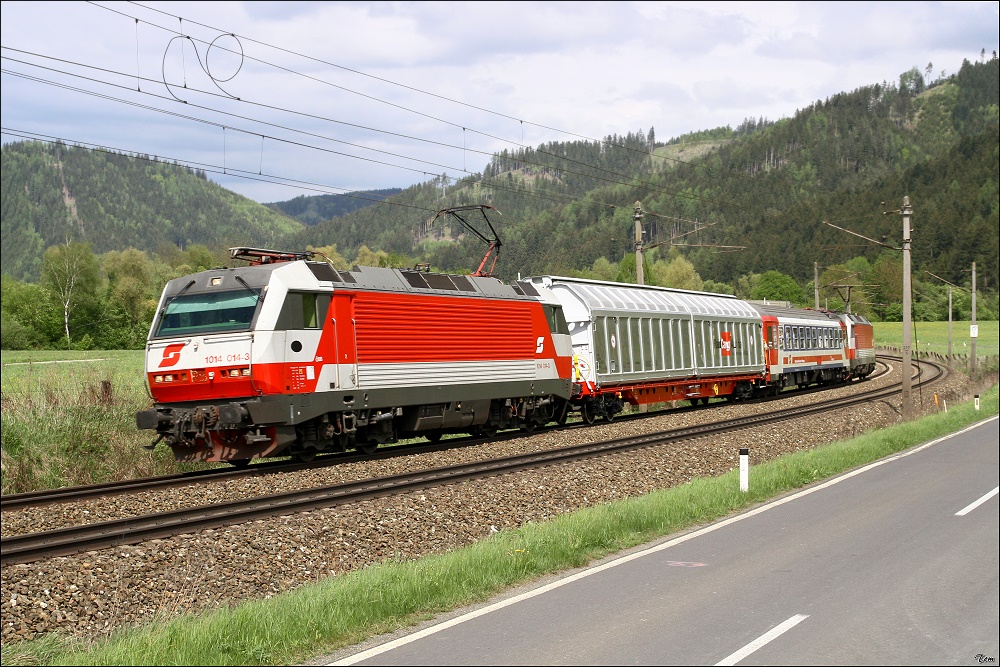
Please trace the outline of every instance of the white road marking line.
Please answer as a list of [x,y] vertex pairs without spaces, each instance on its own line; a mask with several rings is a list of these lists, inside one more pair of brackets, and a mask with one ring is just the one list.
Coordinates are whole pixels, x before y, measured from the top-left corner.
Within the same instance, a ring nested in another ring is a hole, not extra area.
[[545,593],[581,579],[677,545],[754,516],[802,497],[816,492],[880,466],[912,455],[939,443],[979,427],[1000,417],[993,416],[954,433],[946,435],[904,452],[875,462],[794,494],[785,497],[742,514],[727,519],[639,552],[634,553],[548,584],[544,586],[465,614],[406,636],[328,664],[329,666],[352,665],[489,613]]
[[751,654],[764,646],[807,618],[809,616],[799,614],[788,619],[763,635],[748,644],[725,658],[716,664],[718,666],[731,666],[736,664]]
[[1000,492],[1000,487],[997,487],[980,498],[956,513],[956,516],[964,516]]

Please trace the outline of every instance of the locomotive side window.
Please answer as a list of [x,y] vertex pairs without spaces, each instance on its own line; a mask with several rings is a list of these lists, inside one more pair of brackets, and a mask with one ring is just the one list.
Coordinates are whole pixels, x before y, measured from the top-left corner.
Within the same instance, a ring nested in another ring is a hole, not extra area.
[[544,305],[544,310],[550,329],[552,333],[561,334],[570,334],[569,328],[564,316],[563,311],[561,306]]
[[169,301],[162,311],[154,336],[158,337],[240,331],[249,329],[260,298],[260,290],[242,290],[223,291],[195,294],[183,294]]
[[330,303],[330,296],[325,294],[289,292],[284,302],[275,329],[284,330],[314,329],[321,327]]

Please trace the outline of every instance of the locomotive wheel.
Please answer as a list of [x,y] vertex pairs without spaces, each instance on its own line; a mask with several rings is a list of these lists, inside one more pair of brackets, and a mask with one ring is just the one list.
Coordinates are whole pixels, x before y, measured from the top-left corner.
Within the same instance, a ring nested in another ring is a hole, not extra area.
[[535,431],[536,427],[536,423],[531,421],[527,421],[522,424],[520,428],[521,431],[527,433],[531,433]]
[[370,442],[358,443],[356,444],[355,449],[359,452],[366,455],[370,455],[374,454],[378,447],[378,442]]
[[308,451],[303,451],[296,454],[295,457],[299,462],[308,463],[313,461],[316,457],[316,450],[306,450]]
[[594,423],[596,416],[592,402],[588,401],[582,405],[581,413],[583,421],[589,425]]
[[249,458],[245,459],[234,459],[227,462],[235,468],[240,469],[248,467],[250,462]]

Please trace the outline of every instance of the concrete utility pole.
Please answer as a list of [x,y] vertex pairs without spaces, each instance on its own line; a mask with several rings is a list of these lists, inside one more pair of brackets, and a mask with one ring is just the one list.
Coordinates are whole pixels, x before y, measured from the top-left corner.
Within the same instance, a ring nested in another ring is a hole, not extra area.
[[644,279],[642,259],[643,252],[642,239],[642,226],[641,222],[643,217],[641,202],[636,201],[634,207],[635,235],[635,246],[636,276],[638,285],[644,285]]
[[971,304],[972,308],[971,317],[970,335],[971,343],[971,365],[970,376],[975,376],[977,366],[976,347],[978,332],[976,306],[976,265],[974,261],[972,264],[972,297]]
[[953,324],[952,322],[953,318],[953,288],[949,285],[949,302],[948,325],[948,364],[951,365],[953,351],[952,344],[953,336],[952,338]]
[[814,261],[814,306],[816,311],[820,310],[819,283],[818,263]]
[[953,288],[963,289],[929,271],[924,270],[926,273],[948,285],[949,289],[948,331],[948,363],[951,364],[953,351]]
[[909,196],[904,196],[902,209],[903,223],[903,293],[902,297],[903,305],[902,396],[902,419],[907,422],[912,416],[911,393],[912,378],[911,359],[912,326],[911,315],[911,257],[910,218],[912,211]]

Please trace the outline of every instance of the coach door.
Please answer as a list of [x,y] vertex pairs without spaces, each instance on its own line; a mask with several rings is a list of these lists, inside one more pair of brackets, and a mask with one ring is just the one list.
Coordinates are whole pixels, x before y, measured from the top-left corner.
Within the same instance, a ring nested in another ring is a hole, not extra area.
[[773,323],[769,323],[764,327],[766,342],[766,364],[769,366],[777,365],[778,361],[779,349],[778,326]]
[[335,292],[333,298],[332,321],[336,351],[337,377],[337,388],[347,390],[358,387],[358,372],[356,342],[356,329],[354,315],[354,294],[339,292]]

